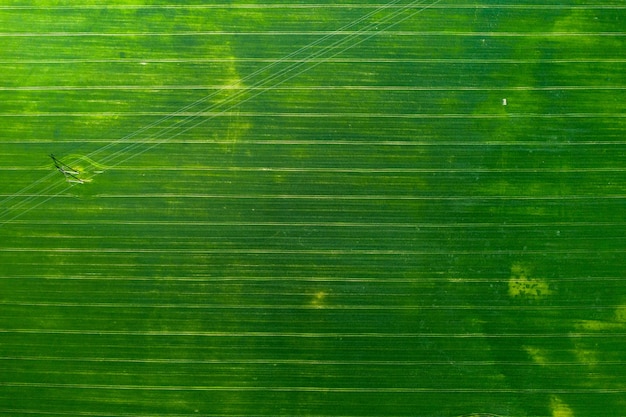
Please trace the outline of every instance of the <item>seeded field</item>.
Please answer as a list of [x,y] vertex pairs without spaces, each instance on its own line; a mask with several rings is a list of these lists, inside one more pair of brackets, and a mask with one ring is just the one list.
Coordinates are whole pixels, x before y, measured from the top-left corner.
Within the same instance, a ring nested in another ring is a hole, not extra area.
[[626,172],[626,7],[621,1],[317,0],[313,3],[250,0],[223,2],[2,0],[0,14],[0,416],[169,417],[208,416],[405,416],[616,417],[626,413]]

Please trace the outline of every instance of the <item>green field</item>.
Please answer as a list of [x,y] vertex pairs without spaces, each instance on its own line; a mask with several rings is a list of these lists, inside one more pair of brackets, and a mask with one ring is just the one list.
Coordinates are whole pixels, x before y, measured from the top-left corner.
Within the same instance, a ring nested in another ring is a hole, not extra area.
[[[2,0],[0,12],[0,415],[101,417],[272,416],[450,417],[457,416],[613,417],[626,415],[626,57],[626,5],[617,1],[368,0],[299,2],[121,0],[103,1]],[[67,165],[56,170],[50,153]]]

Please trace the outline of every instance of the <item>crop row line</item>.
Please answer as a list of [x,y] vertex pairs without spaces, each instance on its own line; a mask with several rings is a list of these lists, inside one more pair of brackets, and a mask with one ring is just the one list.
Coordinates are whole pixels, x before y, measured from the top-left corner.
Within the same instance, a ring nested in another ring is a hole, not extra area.
[[419,339],[424,338],[429,339],[523,339],[527,338],[540,339],[555,339],[559,338],[572,339],[588,338],[593,339],[618,339],[626,337],[626,332],[582,332],[528,333],[477,333],[473,332],[453,333],[433,333],[423,332],[417,333],[353,332],[349,333],[341,332],[264,332],[242,331],[227,332],[217,331],[152,331],[148,330],[134,331],[129,330],[65,329],[33,328],[0,328],[0,334],[35,334],[39,335],[54,334],[58,335],[115,336],[162,337],[209,337],[232,338],[302,338],[325,339]]
[[226,111],[178,112],[175,116],[168,112],[134,111],[125,111],[123,112],[40,112],[18,113],[0,113],[0,118],[10,118],[21,117],[25,118],[58,117],[70,117],[74,118],[83,117],[162,117],[166,116],[172,118],[203,118],[212,119],[218,117],[257,117],[274,118],[278,117],[285,118],[346,118],[354,119],[363,118],[370,119],[374,118],[381,119],[522,119],[526,118],[533,119],[597,118],[626,118],[626,113],[618,112],[549,113],[485,113],[481,114],[453,113],[385,113],[364,112],[360,113],[336,112],[258,112]]
[[[85,4],[67,6],[63,5],[53,5],[49,6],[9,5],[0,6],[0,10],[75,10],[93,9],[97,10],[156,9],[228,9],[346,9],[352,10],[357,9],[378,9],[387,5],[383,3],[345,3],[341,4],[323,3],[282,3],[278,4],[268,3],[264,4],[258,3],[244,3],[240,4],[228,3],[214,3],[212,4],[110,4],[105,5]],[[610,4],[525,4],[498,4],[471,3],[467,4],[450,4],[434,5],[430,8],[450,10],[458,9],[485,10],[499,9],[560,10],[617,10],[626,9],[624,5],[616,3]],[[405,8],[404,4],[386,6],[390,9]]]
[[[357,168],[335,167],[309,167],[305,168],[295,167],[244,167],[180,166],[147,166],[116,168],[116,171],[134,171],[145,172],[156,171],[160,172],[167,171],[216,172],[251,172],[255,173],[263,172],[298,173],[339,173],[372,174],[439,173],[451,174],[464,173],[585,173],[601,172],[603,173],[626,172],[626,167],[600,167],[560,168]],[[1,166],[0,171],[49,171],[49,167],[41,167],[37,168],[21,166]],[[345,177],[337,180],[345,184]]]
[[[500,147],[537,148],[549,149],[552,153],[555,149],[566,147],[590,147],[597,148],[601,146],[626,146],[626,141],[618,140],[577,140],[573,141],[569,140],[551,141],[502,140],[495,141],[491,140],[471,141],[462,140],[456,141],[437,140],[425,141],[420,139],[412,140],[386,140],[374,141],[352,140],[318,140],[270,139],[242,139],[237,142],[243,144],[261,145],[310,146],[351,146],[383,148],[388,147],[462,147],[482,148]],[[75,139],[30,139],[22,138],[18,140],[11,138],[2,139],[2,144],[16,144],[77,143],[110,143],[112,139],[89,139],[85,138]],[[166,142],[172,144],[232,144],[232,141],[216,139],[188,139],[178,138]],[[143,144],[153,143],[151,139],[135,139],[124,143]]]
[[[2,356],[0,360],[9,361],[17,360],[24,361],[44,362],[53,361],[57,362],[134,363],[169,364],[210,364],[229,365],[233,364],[286,365],[335,366],[439,366],[448,366],[452,365],[461,366],[522,366],[526,367],[549,366],[563,366],[588,367],[590,363],[574,361],[546,361],[541,363],[533,362],[502,361],[496,360],[491,361],[479,360],[472,361],[468,360],[453,361],[449,360],[442,361],[438,360],[431,361],[425,360],[330,360],[291,359],[273,358],[261,359],[257,358],[251,359],[194,359],[172,358],[134,358],[112,357],[71,357],[49,356]],[[599,360],[594,362],[592,366],[626,366],[626,361]]]
[[[47,38],[66,37],[165,37],[206,36],[250,36],[254,37],[265,36],[286,36],[290,37],[297,36],[345,36],[352,37],[356,36],[371,37],[378,34],[382,31],[374,30],[357,30],[351,31],[345,30],[331,31],[203,31],[161,32],[122,32],[118,33],[108,32],[0,32],[0,38],[33,38],[42,37]],[[392,36],[417,36],[421,37],[436,36],[476,37],[519,37],[524,38],[529,37],[550,38],[573,37],[626,37],[626,32],[465,32],[443,31],[385,31],[385,35]]]
[[[9,5],[0,6],[0,10],[93,10],[124,10],[129,9],[133,10],[150,9],[188,9],[192,10],[203,9],[332,9],[347,9],[351,10],[366,9],[378,9],[387,5],[383,3],[372,3],[368,4],[356,3],[333,4],[329,3],[283,3],[277,4],[245,3],[241,4],[225,3],[207,4],[117,4],[97,5],[86,4],[66,6],[62,5],[53,5],[49,6]],[[450,4],[434,5],[430,8],[450,10],[459,9],[484,10],[512,9],[531,10],[619,10],[626,9],[623,4],[566,4],[498,4],[471,3],[467,4]],[[405,4],[389,5],[387,8],[392,9],[404,8]]]
[[528,394],[618,394],[626,393],[626,388],[498,388],[443,388],[425,387],[421,388],[411,387],[343,387],[287,386],[202,386],[180,385],[118,385],[63,383],[17,382],[0,382],[0,386],[7,387],[22,387],[46,389],[46,388],[63,389],[98,390],[122,390],[145,391],[196,391],[259,392],[314,392],[337,393],[505,393]]
[[534,231],[538,228],[571,227],[577,228],[600,227],[624,227],[626,223],[622,221],[611,222],[607,221],[589,221],[573,222],[561,221],[517,223],[491,222],[469,222],[463,223],[459,222],[441,223],[436,222],[426,223],[373,222],[315,221],[200,221],[174,220],[146,220],[106,219],[89,220],[67,219],[34,219],[32,220],[16,220],[15,225],[89,225],[103,225],[118,226],[122,225],[153,226],[168,226],[183,227],[187,226],[226,227],[306,227],[361,228],[410,229],[414,230],[447,228],[452,229],[512,229],[528,228]]
[[[527,248],[519,249],[471,250],[432,250],[428,251],[412,250],[338,249],[284,249],[262,248],[216,248],[194,249],[186,248],[182,249],[170,248],[92,248],[57,247],[51,248],[16,247],[3,247],[2,252],[37,253],[71,253],[120,254],[138,254],[142,253],[159,254],[177,254],[198,255],[221,254],[294,255],[326,255],[330,256],[339,255],[358,255],[411,256],[438,255],[452,256],[461,255],[484,255],[539,254],[543,255],[552,254],[590,254],[590,250],[586,248],[580,249],[573,248],[548,250],[544,249],[531,249]],[[622,248],[598,249],[593,250],[594,256],[605,253],[626,253],[626,247]]]
[[152,57],[143,59],[115,58],[57,58],[35,59],[0,59],[0,65],[7,65],[26,64],[30,65],[43,64],[73,64],[88,63],[142,64],[195,63],[302,63],[315,63],[319,62],[326,63],[413,63],[437,63],[488,64],[566,64],[589,63],[626,63],[626,58],[587,57],[571,58],[379,58],[373,57],[369,58],[349,57],[317,58],[287,58],[255,57],[202,58],[161,58]]
[[[484,201],[500,200],[509,201],[518,200],[541,201],[586,200],[626,200],[626,195],[612,194],[566,195],[457,195],[450,196],[440,195],[370,195],[366,194],[360,195],[348,195],[344,194],[336,195],[309,194],[311,195],[281,194],[209,194],[185,193],[152,193],[132,194],[101,194],[93,195],[92,198],[128,199],[133,198],[159,198],[212,199],[228,199],[237,200],[248,199],[281,200],[344,200],[403,201]],[[49,197],[49,195],[36,195],[40,197]],[[201,210],[207,210],[204,206]]]
[[[31,275],[25,276],[17,274],[10,277],[0,277],[0,281],[20,280],[69,281],[111,281],[122,283],[137,281],[162,282],[176,282],[212,285],[216,283],[227,285],[223,283],[234,283],[238,285],[242,283],[263,283],[272,282],[273,284],[285,282],[294,283],[336,283],[340,284],[361,283],[372,283],[384,286],[391,284],[407,284],[456,283],[461,284],[472,283],[487,283],[500,284],[509,282],[510,278],[452,278],[444,276],[440,277],[427,276],[423,277],[389,278],[372,278],[344,277],[340,278],[324,276],[246,276],[215,276],[198,274],[193,276],[178,277],[174,276],[162,277],[117,276],[112,277],[98,274],[84,275],[79,274],[65,275]],[[622,276],[585,276],[581,277],[550,277],[549,282],[623,282],[626,278]]]
[[[579,310],[614,310],[623,306],[619,305],[542,305],[468,305],[400,305],[396,306],[378,305],[355,305],[330,303],[321,305],[311,304],[284,304],[280,305],[270,304],[187,304],[183,303],[175,304],[133,303],[88,303],[66,302],[2,301],[0,306],[31,307],[93,308],[122,309],[145,309],[143,308],[194,310],[198,309],[223,310],[353,310],[373,311],[382,310],[402,311],[407,310],[411,311],[416,310],[451,310],[455,311],[462,310],[476,311],[480,310],[521,311],[556,311]],[[279,292],[269,294],[264,292],[260,293],[246,294],[253,296],[277,296],[310,297],[312,294],[286,294]],[[369,296],[386,297],[399,295],[382,292],[380,293],[369,294]],[[626,329],[626,323],[615,323],[618,325],[622,324]],[[75,292],[71,294],[79,294]]]
[[[588,91],[619,91],[626,90],[626,85],[582,85],[528,86],[504,86],[500,87],[480,86],[412,86],[390,85],[320,85],[318,86],[279,86],[271,90],[277,92],[310,91],[334,91],[339,90],[362,91],[390,91],[394,92],[435,91],[453,92],[458,91]],[[264,88],[229,85],[89,85],[83,86],[55,85],[39,86],[28,86],[0,87],[0,91],[91,91],[109,90],[124,91],[142,91],[201,90],[259,90]]]

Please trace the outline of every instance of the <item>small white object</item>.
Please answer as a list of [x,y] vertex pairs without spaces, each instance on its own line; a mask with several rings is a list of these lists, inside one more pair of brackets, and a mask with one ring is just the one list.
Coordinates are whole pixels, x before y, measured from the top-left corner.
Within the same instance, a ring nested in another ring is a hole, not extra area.
[[507,105],[507,100],[508,99],[504,98],[502,100],[502,105],[505,106]]

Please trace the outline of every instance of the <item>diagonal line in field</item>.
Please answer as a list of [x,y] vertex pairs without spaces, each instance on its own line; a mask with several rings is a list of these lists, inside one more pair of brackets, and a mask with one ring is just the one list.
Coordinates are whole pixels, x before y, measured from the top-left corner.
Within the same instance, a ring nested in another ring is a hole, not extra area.
[[[318,51],[313,53],[303,60],[297,62],[257,82],[254,87],[263,87],[246,100],[231,104],[243,95],[241,91],[228,99],[194,113],[181,121],[160,130],[153,138],[160,138],[175,129],[184,128],[174,135],[157,141],[147,148],[116,162],[115,158],[122,156],[127,152],[132,152],[138,145],[132,144],[121,150],[102,159],[102,163],[113,163],[112,167],[119,165],[212,119],[213,117],[202,120],[189,126],[184,126],[192,122],[207,111],[223,104],[231,105],[223,113],[273,88],[358,45],[368,39],[385,31],[407,19],[437,4],[440,0],[425,5],[401,19],[390,23],[384,29],[377,29],[378,25],[387,23],[413,7],[422,5],[425,0],[416,0],[401,6],[394,13],[355,32],[351,35],[334,42]],[[391,8],[401,0],[393,0],[340,28],[272,63],[248,75],[238,82],[244,82],[285,62],[302,53],[307,52],[324,42],[379,13]],[[38,193],[39,195],[53,193],[52,195],[32,206],[27,206],[39,196],[29,196],[20,202],[9,207],[4,207],[0,215],[0,228],[66,191],[72,187],[65,184],[61,187],[53,184]],[[130,139],[161,125],[169,120],[198,106],[219,94],[223,90],[219,90],[198,100],[157,121],[100,148],[86,156],[91,158],[107,150],[111,147],[126,142]],[[5,206],[9,202],[23,195],[37,185],[50,178],[53,174],[49,174],[43,178],[17,192],[0,202],[0,207]],[[333,51],[332,55],[315,63],[309,68],[299,69],[314,58],[318,58],[329,51]],[[295,70],[299,70],[287,78],[272,85],[266,84],[274,82],[282,75],[288,74]],[[366,37],[350,45],[344,44],[365,33]],[[18,213],[11,212],[19,209],[24,209]],[[334,52],[337,48],[341,48],[338,52]]]
[[[369,13],[342,27],[333,33],[326,35],[278,60],[274,61],[258,70],[248,75],[233,85],[225,87],[224,89],[230,89],[248,80],[252,79],[256,76],[274,68],[282,63],[314,48],[328,39],[330,39],[338,33],[358,24],[362,21],[367,19],[380,10],[379,8],[374,12]],[[125,136],[119,140],[92,152],[89,156],[93,157],[102,152],[107,150],[110,146],[114,146],[162,124],[174,117],[204,103],[219,94],[222,90],[219,90],[200,99],[153,123],[143,127],[137,131]],[[188,119],[177,122],[173,125],[163,129],[156,135],[157,138],[169,132],[170,130],[178,128],[180,124],[186,123]],[[255,84],[258,85],[270,81],[284,71],[284,69]],[[294,65],[295,67],[312,58],[313,56],[308,57]],[[235,96],[227,99],[229,102],[238,97],[243,93],[239,92]],[[400,0],[393,0],[384,7],[389,7]],[[208,107],[208,109],[216,107],[220,103]],[[321,50],[329,48],[327,47]]]
[[[253,85],[253,87],[260,87],[254,94],[243,100],[239,100],[248,90],[241,90],[232,96],[217,103],[213,104],[182,120],[169,127],[163,129],[153,136],[154,139],[160,139],[175,129],[176,134],[157,141],[152,145],[135,154],[131,155],[120,161],[113,163],[113,167],[129,160],[192,129],[197,127],[218,116],[223,114],[303,73],[356,46],[376,35],[384,32],[396,25],[435,4],[441,0],[436,0],[435,2],[420,8],[402,19],[394,21],[385,28],[368,33],[367,36],[351,44],[345,45],[362,35],[356,34],[338,40],[312,54],[305,59],[276,72]],[[423,0],[416,0],[381,20],[370,24],[359,31],[361,34],[389,21],[395,18],[414,6],[422,4]],[[286,57],[290,58],[309,49],[345,30],[346,26],[296,51]],[[125,152],[129,152],[140,145],[134,144],[109,156],[102,161],[105,164],[109,164],[117,157]],[[283,62],[282,58],[244,78],[239,82],[244,82],[259,74],[264,72]],[[193,122],[208,111],[217,109],[224,104],[229,107],[217,112],[214,116],[206,118],[198,122]],[[352,26],[387,8],[383,7],[347,25]],[[218,91],[194,103],[203,103],[219,93]],[[301,69],[305,64],[310,63],[312,58],[323,58],[308,67]],[[158,125],[176,115],[181,111],[175,113],[154,124]],[[93,157],[102,150],[97,150],[88,156]],[[329,56],[324,56],[328,51],[333,53]],[[284,80],[279,78],[284,75],[288,75]],[[342,48],[338,52],[336,48]],[[106,145],[103,149],[109,148]]]

